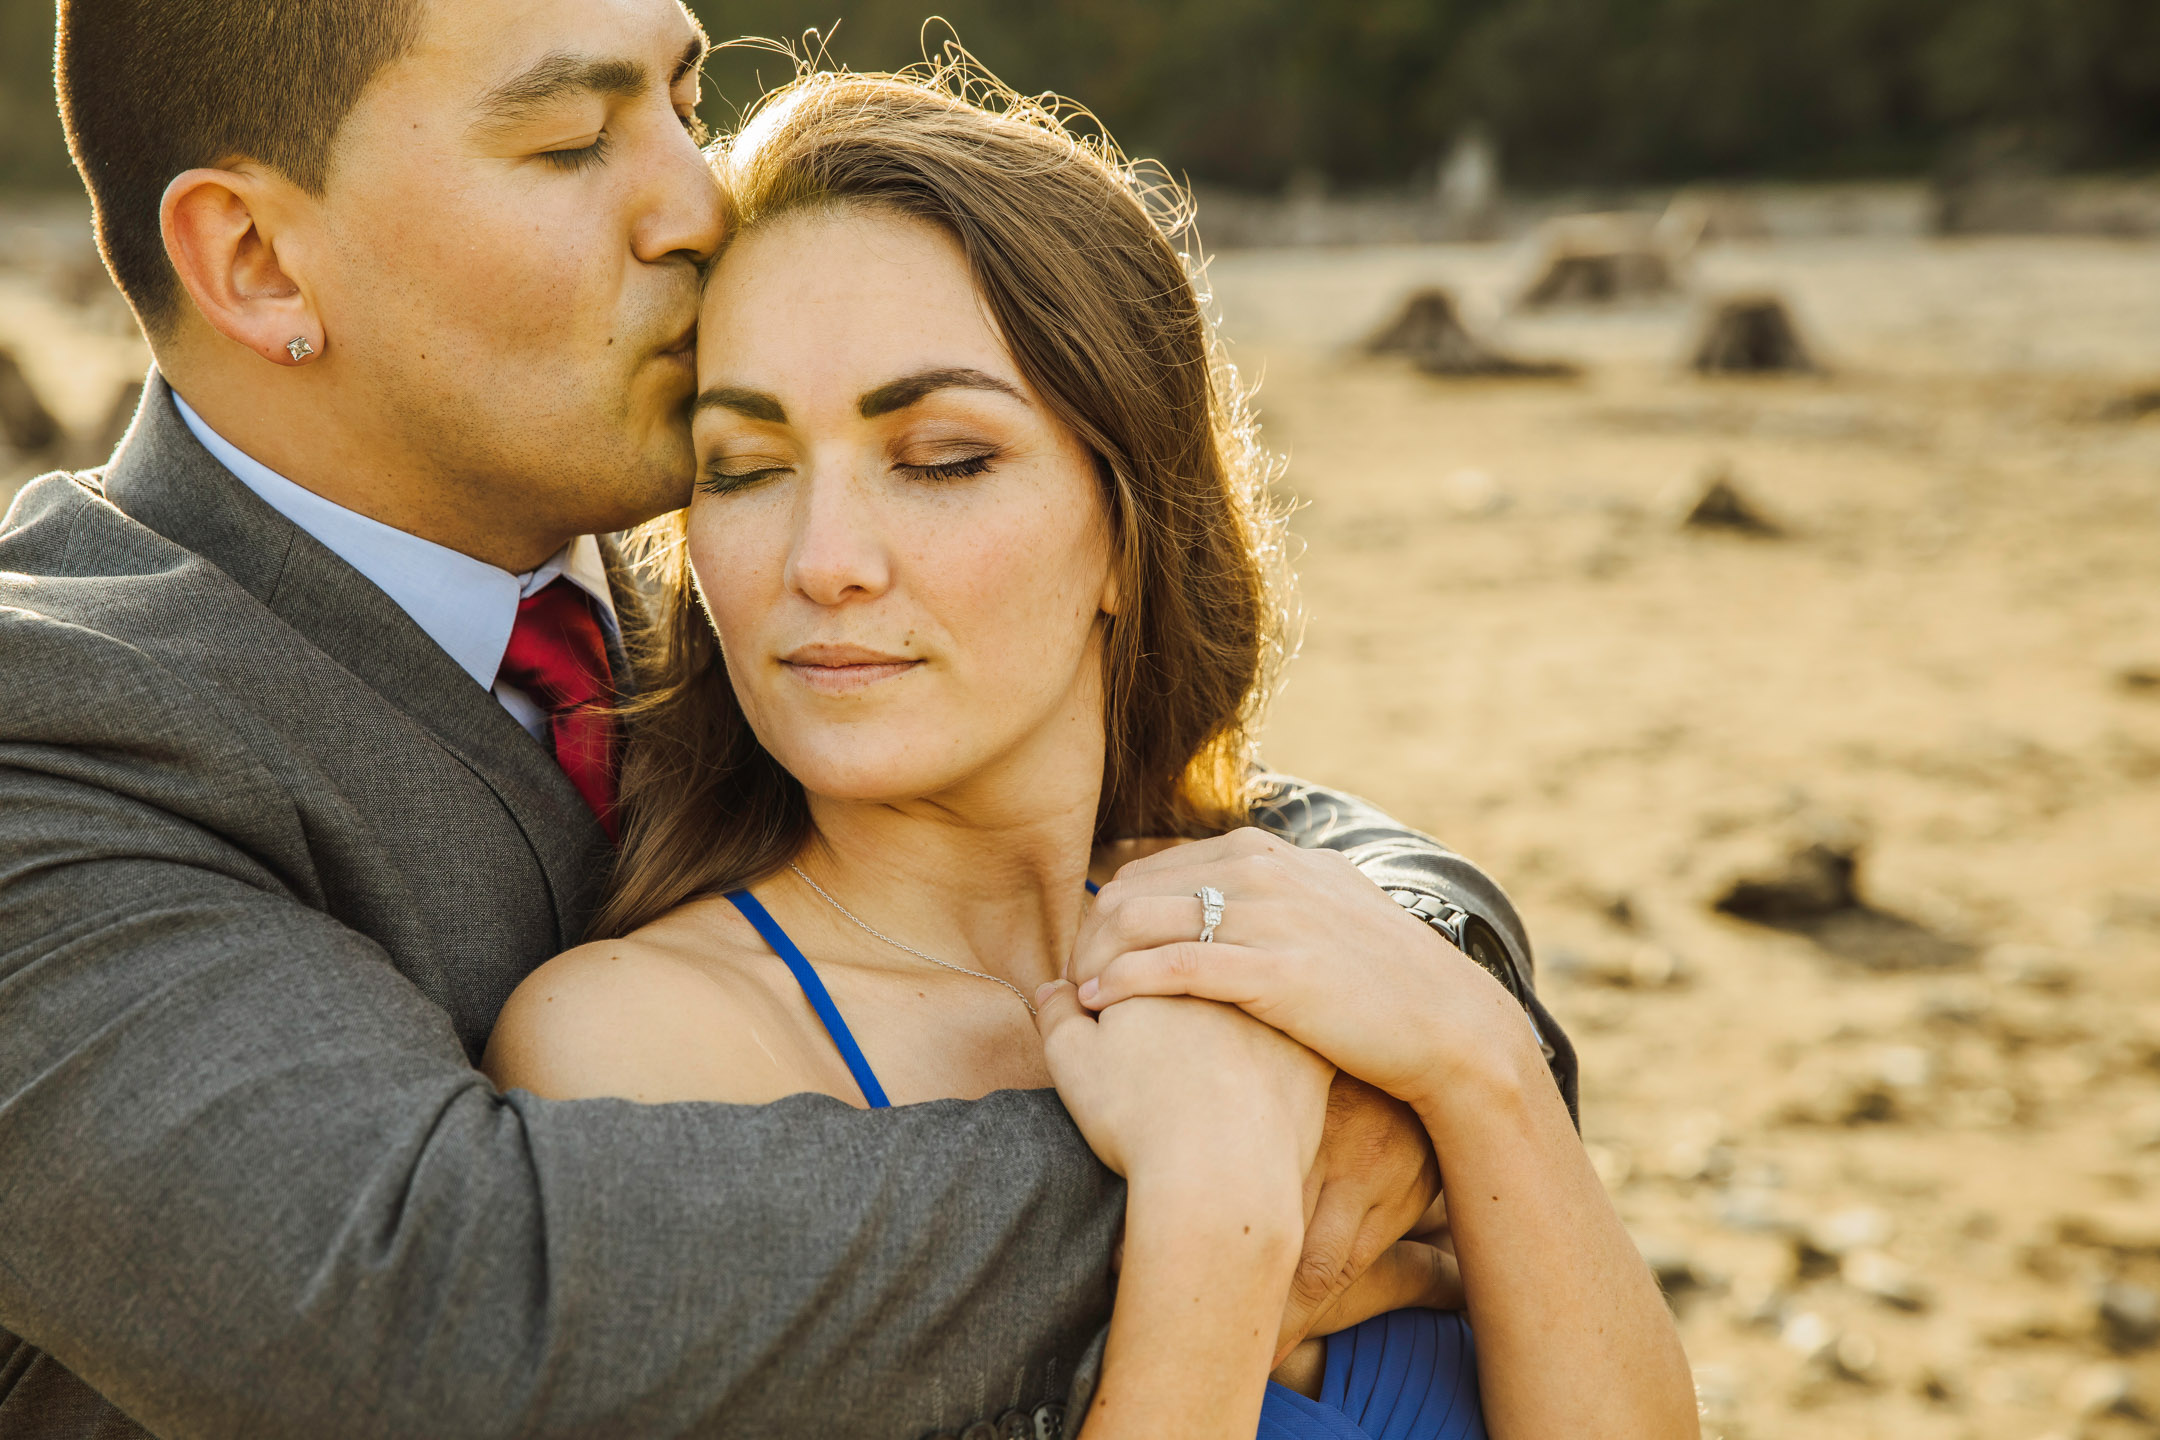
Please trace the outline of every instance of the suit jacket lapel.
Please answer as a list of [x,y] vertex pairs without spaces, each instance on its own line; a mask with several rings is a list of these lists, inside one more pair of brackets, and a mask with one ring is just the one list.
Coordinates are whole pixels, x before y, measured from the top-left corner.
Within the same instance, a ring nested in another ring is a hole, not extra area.
[[609,847],[605,834],[553,758],[382,590],[248,490],[196,441],[175,409],[166,383],[153,371],[142,409],[104,477],[105,495],[120,511],[219,567],[286,623],[426,728],[494,791],[522,829],[547,874],[563,944],[577,943],[605,876]]

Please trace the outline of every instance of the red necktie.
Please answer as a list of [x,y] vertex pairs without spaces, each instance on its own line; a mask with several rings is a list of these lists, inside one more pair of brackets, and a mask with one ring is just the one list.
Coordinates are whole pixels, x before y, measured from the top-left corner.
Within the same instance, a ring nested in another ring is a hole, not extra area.
[[522,600],[498,677],[526,693],[547,712],[556,760],[612,839],[618,838],[615,811],[617,774],[617,722],[606,708],[613,703],[613,684],[604,636],[589,597],[568,580],[558,579]]

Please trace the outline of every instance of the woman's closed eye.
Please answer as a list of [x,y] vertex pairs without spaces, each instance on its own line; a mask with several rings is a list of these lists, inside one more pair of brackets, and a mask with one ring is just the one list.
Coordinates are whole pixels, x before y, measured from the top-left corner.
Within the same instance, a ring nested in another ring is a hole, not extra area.
[[745,458],[733,460],[717,460],[705,467],[697,482],[697,488],[709,494],[722,495],[746,489],[773,478],[793,472],[793,465],[769,460]]
[[966,453],[943,456],[933,459],[895,460],[895,469],[914,478],[934,482],[950,482],[979,476],[990,470],[1001,454],[995,447]]

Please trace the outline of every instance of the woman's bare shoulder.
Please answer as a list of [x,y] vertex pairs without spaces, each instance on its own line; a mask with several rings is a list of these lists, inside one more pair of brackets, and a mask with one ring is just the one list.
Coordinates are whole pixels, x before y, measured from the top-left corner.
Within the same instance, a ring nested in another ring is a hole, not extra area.
[[663,918],[627,937],[584,944],[549,960],[532,972],[506,1002],[490,1040],[482,1067],[500,1089],[522,1089],[549,1099],[613,1097],[649,1103],[693,1100],[756,1103],[821,1086],[790,1059],[801,1047],[771,1044],[772,1032],[793,1028],[759,969],[760,949],[753,932],[703,904]]

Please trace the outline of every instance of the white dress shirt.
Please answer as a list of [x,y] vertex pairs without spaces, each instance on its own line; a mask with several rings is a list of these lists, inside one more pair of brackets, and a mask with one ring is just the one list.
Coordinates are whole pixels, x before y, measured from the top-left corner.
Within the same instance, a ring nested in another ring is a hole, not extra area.
[[619,625],[598,543],[591,535],[579,537],[533,572],[514,574],[333,503],[262,465],[219,436],[176,391],[173,400],[184,422],[204,447],[250,490],[381,589],[481,687],[488,690],[526,730],[552,750],[546,712],[523,691],[497,679],[513,629],[520,600],[559,578],[566,578],[593,598],[609,636],[619,636]]

